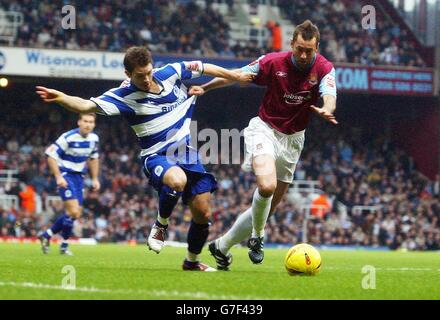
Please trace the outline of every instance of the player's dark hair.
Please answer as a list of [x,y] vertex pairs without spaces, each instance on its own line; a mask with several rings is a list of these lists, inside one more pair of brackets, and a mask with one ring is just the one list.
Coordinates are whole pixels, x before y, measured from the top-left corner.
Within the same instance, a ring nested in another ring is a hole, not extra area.
[[84,116],[92,116],[96,121],[97,116],[96,113],[80,113],[79,115],[79,119],[80,121],[83,117]]
[[152,63],[152,56],[150,51],[145,47],[132,47],[127,50],[127,51],[124,57],[124,61],[123,61],[125,69],[130,73],[137,67],[144,67],[151,63]]
[[297,40],[299,34],[301,34],[302,38],[307,41],[314,39],[312,38],[316,38],[317,47],[319,45],[320,37],[320,33],[318,27],[311,22],[310,20],[307,20],[302,23],[296,26],[293,36],[293,41]]

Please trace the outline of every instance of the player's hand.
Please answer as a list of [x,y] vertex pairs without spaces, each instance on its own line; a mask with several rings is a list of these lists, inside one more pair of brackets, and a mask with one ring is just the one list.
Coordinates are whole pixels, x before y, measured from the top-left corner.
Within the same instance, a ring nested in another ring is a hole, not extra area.
[[56,183],[59,188],[67,188],[68,184],[66,180],[65,180],[63,176],[60,176],[56,178]]
[[100,183],[98,179],[93,179],[92,182],[92,187],[93,191],[99,191],[100,189]]
[[238,74],[239,76],[238,81],[241,82],[246,82],[244,83],[252,82],[256,76],[258,74],[254,73],[242,72]]
[[43,101],[50,103],[51,102],[55,102],[60,100],[64,95],[65,94],[61,92],[53,89],[46,88],[41,86],[37,86],[36,89],[36,93],[41,97]]
[[313,105],[309,107],[320,116],[331,123],[337,125],[338,123],[336,120],[335,116],[326,110],[322,108],[317,108],[317,107]]
[[200,86],[193,86],[189,88],[188,94],[191,96],[195,95],[196,96],[200,96],[204,94],[205,92],[205,90]]

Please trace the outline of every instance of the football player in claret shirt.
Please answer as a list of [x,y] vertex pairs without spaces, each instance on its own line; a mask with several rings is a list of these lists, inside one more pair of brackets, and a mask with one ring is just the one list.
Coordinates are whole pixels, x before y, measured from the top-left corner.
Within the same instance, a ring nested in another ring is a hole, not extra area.
[[[244,72],[258,73],[253,82],[258,85],[265,86],[266,90],[263,100],[260,106],[258,116],[250,120],[249,126],[244,130],[245,146],[245,159],[243,165],[243,170],[252,170],[256,174],[257,184],[251,207],[241,214],[228,232],[209,244],[209,250],[216,260],[219,269],[227,270],[232,261],[232,257],[229,251],[232,246],[248,238],[249,258],[255,265],[263,262],[264,229],[268,216],[273,213],[293,180],[294,172],[304,145],[305,130],[312,112],[316,113],[329,122],[337,124],[334,114],[336,107],[336,95],[335,70],[331,62],[318,53],[320,35],[319,30],[311,21],[307,20],[296,27],[291,43],[292,51],[266,54],[240,70]],[[201,86],[205,92],[217,88],[234,83],[225,79],[217,78]],[[315,107],[320,97],[324,100],[322,108]]]

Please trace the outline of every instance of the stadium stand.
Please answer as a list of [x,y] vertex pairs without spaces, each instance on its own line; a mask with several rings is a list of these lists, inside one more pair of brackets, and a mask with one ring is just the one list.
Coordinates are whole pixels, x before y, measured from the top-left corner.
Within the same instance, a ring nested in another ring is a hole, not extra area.
[[322,35],[321,52],[332,61],[354,63],[366,65],[396,65],[420,67],[426,67],[426,63],[416,51],[414,41],[410,40],[407,30],[401,28],[389,18],[382,15],[377,19],[377,29],[372,32],[366,32],[362,30],[360,24],[355,22],[360,19],[362,1],[344,1],[340,0],[310,1],[301,0],[293,2],[286,0],[279,0],[278,4],[295,25],[302,22],[304,16],[311,17],[320,26]]
[[[262,46],[252,39],[245,41],[234,41],[230,34],[230,27],[225,16],[234,14],[234,10],[229,10],[222,14],[212,6],[214,1],[205,1],[203,8],[193,1],[168,1],[160,0],[144,1],[136,0],[126,3],[122,1],[99,0],[75,1],[77,21],[76,30],[65,30],[59,27],[61,14],[57,14],[64,5],[64,1],[32,1],[0,0],[0,10],[18,12],[23,15],[23,23],[18,30],[17,37],[10,45],[16,47],[52,48],[115,51],[120,52],[133,45],[145,45],[150,47],[154,53],[172,53],[211,57],[215,56],[237,58],[255,58],[269,51],[279,49],[279,32],[276,37],[277,46],[273,47],[269,38],[273,32],[273,24],[268,24],[267,40]],[[276,5],[282,16],[286,17],[295,25],[302,22],[305,16],[310,17],[322,30],[321,52],[333,61],[356,63],[367,65],[394,65],[420,67],[425,67],[426,63],[417,51],[417,47],[405,28],[401,28],[386,15],[379,15],[376,32],[365,33],[356,22],[360,17],[362,1],[320,0],[307,1],[303,0],[297,1],[280,0],[267,2]]]

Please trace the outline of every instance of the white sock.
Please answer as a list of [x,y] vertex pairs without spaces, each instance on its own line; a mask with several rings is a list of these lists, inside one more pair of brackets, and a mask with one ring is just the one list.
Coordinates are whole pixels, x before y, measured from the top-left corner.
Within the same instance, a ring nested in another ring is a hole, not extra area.
[[234,245],[239,243],[247,238],[251,235],[252,229],[252,211],[250,207],[246,211],[239,215],[237,219],[233,225],[226,234],[219,238],[219,249],[225,256],[228,252]]
[[168,225],[169,221],[169,218],[164,218],[159,215],[161,214],[158,214],[157,219],[157,221],[161,224],[165,226]]
[[51,228],[47,229],[47,231],[46,231],[49,236],[52,237],[53,235],[53,233],[51,229],[49,229]]
[[187,260],[191,262],[195,262],[199,261],[200,255],[198,254],[193,253],[188,251],[187,256]]
[[252,205],[252,222],[253,228],[252,233],[252,237],[264,237],[264,228],[269,215],[273,195],[268,198],[261,196],[257,188],[254,193]]

